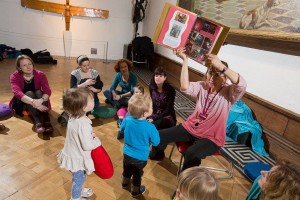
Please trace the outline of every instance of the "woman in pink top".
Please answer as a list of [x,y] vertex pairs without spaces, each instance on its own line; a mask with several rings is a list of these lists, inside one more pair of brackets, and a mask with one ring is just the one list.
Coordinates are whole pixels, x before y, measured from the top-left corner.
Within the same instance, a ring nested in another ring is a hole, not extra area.
[[[212,67],[208,69],[205,81],[191,82],[189,80],[188,67],[188,60],[184,48],[180,48],[174,51],[174,54],[183,59],[182,69],[180,78],[181,88],[182,92],[193,97],[197,98],[196,106],[194,112],[190,115],[186,121],[179,125],[171,128],[165,129],[159,131],[161,140],[159,147],[153,147],[150,155],[150,159],[155,160],[162,160],[164,157],[164,150],[169,142],[189,142],[191,145],[184,154],[183,170],[193,166],[197,166],[201,164],[201,159],[204,159],[206,156],[213,155],[220,147],[224,146],[226,133],[226,122],[228,117],[228,113],[233,104],[242,97],[246,89],[246,83],[243,77],[227,67],[227,63],[221,61],[216,55],[210,54],[207,58],[207,62],[211,64]],[[232,84],[227,84],[225,80],[229,79]]]
[[48,132],[52,132],[53,130],[48,113],[51,108],[50,102],[49,97],[50,99],[51,92],[46,75],[42,72],[34,69],[34,64],[31,58],[25,55],[19,55],[16,60],[16,71],[10,75],[10,82],[12,91],[14,95],[10,103],[11,108],[14,109],[16,114],[22,116],[24,110],[28,110],[33,118],[35,125],[35,131],[38,133]]

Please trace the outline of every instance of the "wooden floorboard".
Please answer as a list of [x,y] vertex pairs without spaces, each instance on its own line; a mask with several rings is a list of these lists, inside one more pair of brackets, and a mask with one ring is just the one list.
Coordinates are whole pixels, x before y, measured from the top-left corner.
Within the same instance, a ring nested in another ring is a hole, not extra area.
[[[54,127],[54,133],[50,135],[38,134],[33,131],[33,125],[29,116],[21,117],[14,116],[0,120],[7,127],[8,128],[0,133],[0,200],[62,200],[70,198],[71,180],[71,175],[68,171],[59,168],[56,158],[56,156],[63,146],[66,132],[66,128],[62,127],[58,124],[56,119],[62,111],[60,108],[62,104],[61,99],[63,90],[69,87],[70,72],[77,67],[75,59],[73,59],[58,58],[58,65],[35,65],[36,68],[45,72],[47,76],[52,92],[51,98],[52,110],[50,113],[51,121]],[[106,200],[123,199],[121,200],[133,199],[129,191],[121,188],[122,158],[122,153],[123,141],[116,139],[118,129],[115,119],[97,119],[90,117],[93,123],[93,127],[96,134],[101,140],[103,145],[110,156],[114,165],[115,174],[110,180],[103,180],[99,178],[94,174],[88,176],[84,186],[92,188],[95,193],[91,199],[102,199]],[[176,188],[176,175],[178,162],[180,158],[180,155],[175,148],[171,161],[167,159],[161,162],[153,161],[149,160],[147,165],[144,170],[143,183],[147,189],[146,193],[138,199],[156,200],[161,199],[169,199]],[[234,200],[245,199],[247,192],[251,185],[243,176],[234,170],[234,178],[229,180],[220,181],[220,197],[225,200],[230,199]],[[6,59],[0,63],[0,78],[1,82],[0,91],[0,102],[9,104],[12,94],[9,83],[9,74],[15,70],[14,59]],[[114,62],[108,63],[92,60],[91,65],[99,72],[104,84],[104,89],[108,88],[114,77]],[[203,161],[203,165],[223,166],[228,167],[228,162],[220,156],[216,157],[212,156]],[[102,92],[99,96],[103,105],[105,99]],[[171,145],[166,148],[166,155],[170,153]]]

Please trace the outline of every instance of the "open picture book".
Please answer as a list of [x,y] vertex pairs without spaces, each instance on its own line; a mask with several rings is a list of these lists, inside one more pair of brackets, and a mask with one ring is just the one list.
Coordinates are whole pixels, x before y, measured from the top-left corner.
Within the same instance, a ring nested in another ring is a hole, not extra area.
[[196,14],[174,5],[167,3],[165,5],[155,32],[153,38],[153,42],[171,49],[182,47],[186,47],[186,55],[190,58],[201,64],[205,65],[206,55],[211,53],[216,54],[218,53],[226,38],[229,32],[230,28],[226,26],[205,18],[197,15]]

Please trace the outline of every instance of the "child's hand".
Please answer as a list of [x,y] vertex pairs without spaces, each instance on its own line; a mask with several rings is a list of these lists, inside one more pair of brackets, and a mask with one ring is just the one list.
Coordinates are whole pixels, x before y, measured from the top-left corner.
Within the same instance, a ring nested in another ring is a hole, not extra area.
[[151,123],[153,122],[153,119],[152,118],[148,118],[147,121]]

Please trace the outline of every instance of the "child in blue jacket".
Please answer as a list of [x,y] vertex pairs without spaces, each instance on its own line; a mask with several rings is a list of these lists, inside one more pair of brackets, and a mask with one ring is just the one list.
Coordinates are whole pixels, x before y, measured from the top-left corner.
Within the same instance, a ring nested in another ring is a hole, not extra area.
[[143,168],[146,166],[150,151],[150,145],[156,146],[160,143],[160,139],[159,134],[157,130],[154,125],[145,119],[152,114],[152,102],[150,96],[140,95],[133,95],[130,99],[128,103],[128,110],[131,115],[126,117],[121,126],[121,131],[125,129],[124,134],[124,144],[123,151],[124,157],[123,161],[122,188],[126,188],[131,184],[131,194],[134,198],[144,193],[146,190],[145,186],[141,185],[141,183],[143,172]]

